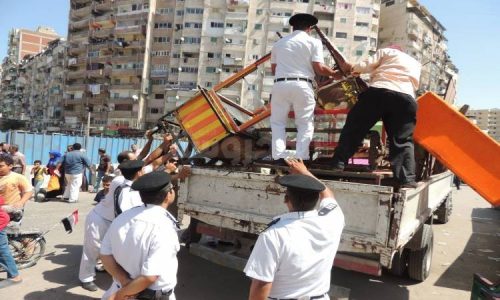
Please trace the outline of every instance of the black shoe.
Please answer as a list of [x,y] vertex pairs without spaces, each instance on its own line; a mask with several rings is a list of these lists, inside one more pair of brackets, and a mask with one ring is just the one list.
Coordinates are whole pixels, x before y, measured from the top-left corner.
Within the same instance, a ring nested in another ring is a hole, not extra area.
[[84,290],[93,291],[97,291],[98,289],[97,285],[92,281],[93,282],[83,282],[82,284],[82,288],[86,289]]
[[333,162],[331,165],[331,166],[330,170],[333,171],[344,171],[345,167],[345,164],[342,162]]
[[285,160],[284,158],[279,158],[281,159],[273,160],[272,165],[277,166],[288,166],[288,165]]

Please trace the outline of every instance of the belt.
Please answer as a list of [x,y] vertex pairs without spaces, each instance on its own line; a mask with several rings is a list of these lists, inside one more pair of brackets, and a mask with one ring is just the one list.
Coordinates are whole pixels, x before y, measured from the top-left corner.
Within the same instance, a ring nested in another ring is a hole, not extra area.
[[[167,290],[169,291],[160,290],[156,290],[148,289],[148,288],[138,293],[140,294],[136,295],[136,299],[145,300],[168,300],[170,295],[172,295],[173,291],[173,289]],[[121,285],[116,282],[115,281],[115,285],[120,289]]]
[[268,299],[275,300],[308,300],[323,299],[325,296],[325,294],[321,294],[323,295],[313,296],[304,296],[297,298],[278,298],[268,297]]
[[296,77],[287,77],[285,78],[278,78],[274,80],[274,82],[278,82],[285,81],[285,82],[290,81],[303,81],[308,82],[312,84],[313,82],[313,80],[308,78]]

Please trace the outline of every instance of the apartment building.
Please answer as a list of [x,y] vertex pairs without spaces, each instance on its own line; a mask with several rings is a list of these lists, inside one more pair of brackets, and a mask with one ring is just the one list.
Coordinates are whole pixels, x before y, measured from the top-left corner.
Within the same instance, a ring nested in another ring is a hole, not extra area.
[[0,98],[2,105],[0,109],[4,117],[15,119],[26,118],[25,110],[26,106],[24,99],[19,97],[20,93],[17,80],[19,77],[19,65],[22,59],[31,55],[36,55],[45,49],[50,42],[59,38],[56,32],[50,27],[39,26],[35,31],[24,29],[13,29],[9,32],[8,39],[8,52],[2,63],[2,70],[0,93]]
[[[64,113],[66,123],[71,127],[77,128],[87,121],[89,109],[91,126],[98,128],[123,126],[137,128],[149,127],[162,115],[190,98],[196,93],[197,85],[209,89],[270,51],[274,42],[280,37],[275,33],[288,34],[291,30],[288,21],[289,17],[298,12],[306,12],[316,15],[319,20],[319,25],[326,34],[350,60],[355,61],[363,58],[376,49],[380,10],[379,0],[345,0],[341,2],[320,0],[104,0],[71,0],[68,40],[69,44]],[[269,63],[221,93],[251,109],[268,101],[273,82]]]
[[423,6],[416,0],[381,0],[381,6],[379,40],[379,46],[382,47],[392,44],[397,44],[401,46],[405,52],[409,54],[422,63],[422,71],[420,79],[420,88],[419,93],[426,91],[432,91],[444,96],[449,80],[458,76],[458,70],[454,65],[451,60],[447,50],[447,40],[445,36],[445,27]]
[[493,109],[487,109],[469,110],[467,113],[467,117],[475,121],[475,122],[478,127],[497,141],[500,142],[500,109],[495,108]]
[[44,51],[35,55],[30,55],[21,60],[19,67],[19,77],[17,80],[17,87],[19,96],[22,100],[24,112],[30,121],[29,126],[31,130],[41,131],[43,130],[58,131],[62,125],[63,91],[66,54],[66,40],[58,39],[49,43]]

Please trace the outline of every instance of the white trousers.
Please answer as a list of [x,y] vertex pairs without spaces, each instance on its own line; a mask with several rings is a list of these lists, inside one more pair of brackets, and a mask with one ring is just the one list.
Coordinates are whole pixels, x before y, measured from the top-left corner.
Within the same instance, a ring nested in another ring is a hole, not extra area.
[[65,192],[64,193],[63,198],[68,198],[70,202],[73,202],[78,201],[80,189],[82,184],[83,174],[65,174],[66,184]]
[[111,223],[110,221],[104,219],[92,210],[87,216],[85,221],[83,246],[79,272],[79,278],[81,282],[93,282],[95,275],[95,269],[100,252],[101,242]]
[[295,124],[297,128],[296,147],[296,157],[305,160],[309,160],[309,146],[313,136],[314,130],[314,114],[315,102],[313,89],[310,83],[303,81],[290,81],[288,82],[279,82],[275,83],[272,90],[271,109],[271,116],[270,120],[272,132],[272,155],[273,159],[286,158],[288,155],[286,151],[286,127],[290,108],[293,107],[295,118]]

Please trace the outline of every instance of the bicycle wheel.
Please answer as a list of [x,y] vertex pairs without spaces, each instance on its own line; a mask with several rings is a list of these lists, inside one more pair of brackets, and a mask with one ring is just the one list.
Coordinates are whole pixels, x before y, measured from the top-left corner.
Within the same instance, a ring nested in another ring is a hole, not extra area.
[[45,246],[46,242],[44,238],[38,234],[22,234],[22,233],[14,237],[9,237],[9,247],[16,263],[18,269],[22,269],[30,267],[36,264],[39,259],[41,258],[45,251]]

